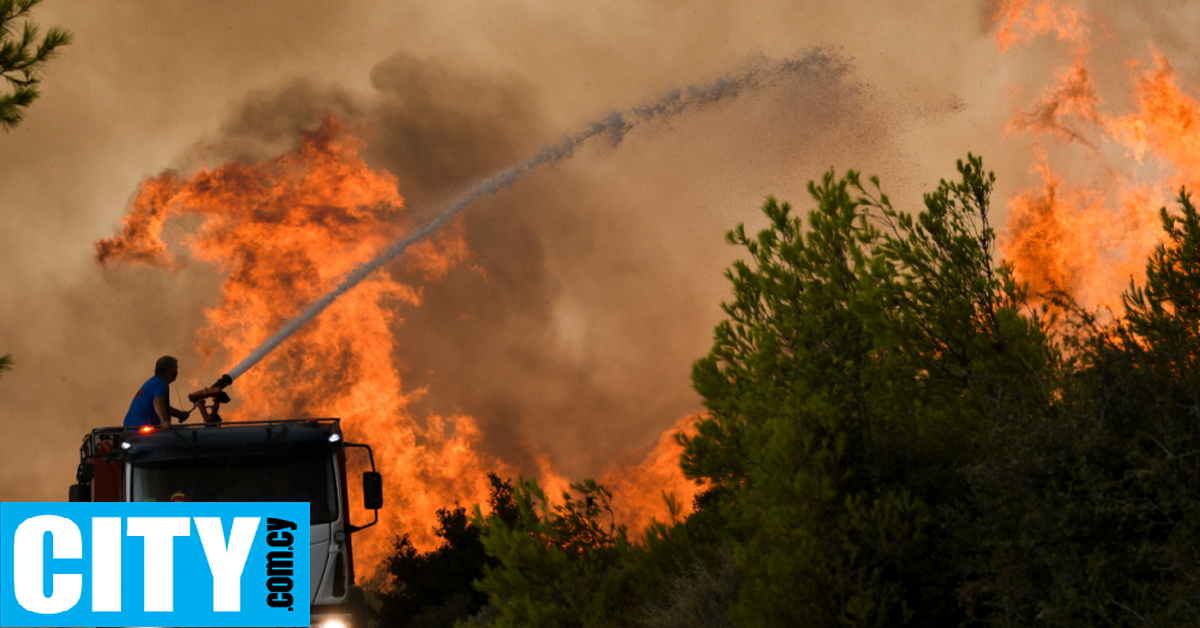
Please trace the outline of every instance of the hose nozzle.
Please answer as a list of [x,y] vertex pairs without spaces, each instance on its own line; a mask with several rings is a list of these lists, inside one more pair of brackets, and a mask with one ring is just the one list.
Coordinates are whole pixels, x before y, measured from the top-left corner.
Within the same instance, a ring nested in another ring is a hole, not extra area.
[[[220,404],[230,402],[230,397],[222,390],[233,383],[233,378],[228,374],[223,374],[211,387],[188,394],[188,397],[201,412],[205,423],[219,423],[221,419],[218,413]],[[212,399],[211,413],[207,402]]]

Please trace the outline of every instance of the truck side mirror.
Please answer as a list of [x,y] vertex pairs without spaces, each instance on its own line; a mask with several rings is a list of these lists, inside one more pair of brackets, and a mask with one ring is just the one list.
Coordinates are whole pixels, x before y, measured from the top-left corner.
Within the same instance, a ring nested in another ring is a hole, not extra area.
[[371,471],[363,473],[363,488],[364,508],[374,510],[381,508],[383,504],[382,477],[378,472]]
[[69,502],[91,502],[91,488],[90,484],[77,483],[70,486],[69,491]]
[[77,468],[77,481],[82,484],[90,483],[94,477],[94,463],[90,461],[82,461]]

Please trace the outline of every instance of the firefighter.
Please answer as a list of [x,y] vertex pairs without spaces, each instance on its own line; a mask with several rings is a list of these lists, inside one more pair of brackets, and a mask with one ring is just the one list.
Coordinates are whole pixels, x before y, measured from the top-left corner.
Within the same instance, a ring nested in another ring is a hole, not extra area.
[[178,377],[178,360],[171,356],[163,356],[156,361],[154,375],[137,391],[124,420],[124,426],[131,427],[170,425],[170,417],[176,417],[182,422],[190,416],[190,410],[186,412],[172,407],[169,402],[169,384]]

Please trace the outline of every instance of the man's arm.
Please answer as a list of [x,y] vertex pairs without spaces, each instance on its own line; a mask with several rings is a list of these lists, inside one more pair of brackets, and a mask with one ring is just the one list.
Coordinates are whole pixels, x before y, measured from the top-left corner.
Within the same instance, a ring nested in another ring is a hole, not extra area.
[[170,425],[169,415],[168,413],[172,410],[165,399],[161,397],[155,397],[153,400],[154,408],[159,418],[162,425]]
[[190,416],[190,411],[183,411],[170,406],[166,399],[157,396],[154,400],[155,409],[163,425],[169,425],[169,421],[166,416],[169,415],[184,421]]

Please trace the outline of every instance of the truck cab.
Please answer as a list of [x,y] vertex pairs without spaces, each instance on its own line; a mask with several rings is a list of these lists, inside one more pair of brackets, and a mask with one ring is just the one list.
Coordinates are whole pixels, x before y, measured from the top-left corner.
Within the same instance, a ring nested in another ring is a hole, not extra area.
[[[274,501],[310,503],[310,625],[325,628],[366,628],[366,609],[363,589],[356,585],[351,534],[376,523],[382,502],[382,487],[370,446],[345,442],[338,418],[256,422],[209,422],[193,426],[96,428],[89,433],[81,444],[77,483],[70,488],[70,501],[139,502],[170,501],[217,502],[249,502]],[[347,450],[365,449],[372,470],[363,474],[364,508],[375,512],[375,519],[362,525],[351,524],[346,470]]]

